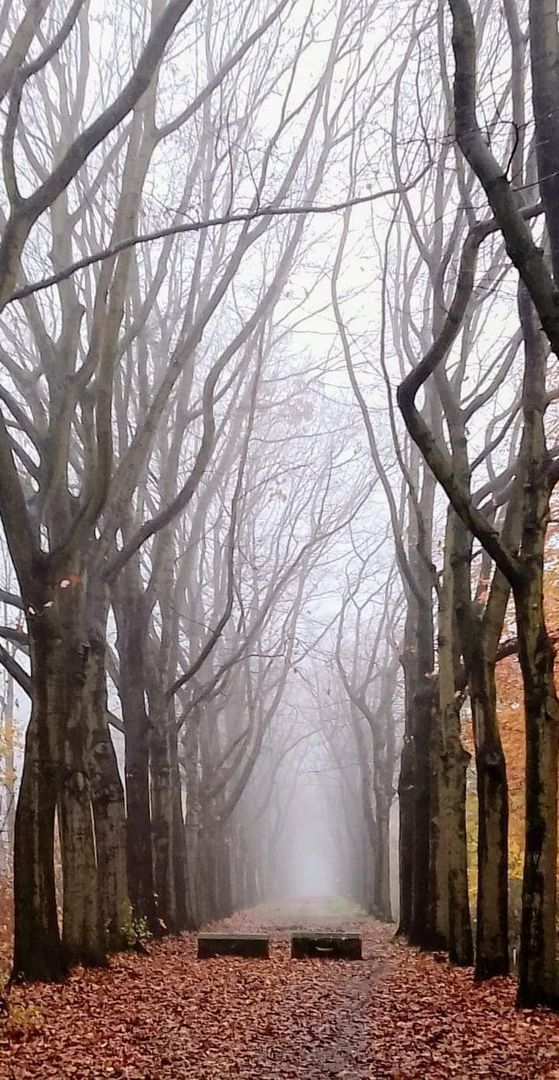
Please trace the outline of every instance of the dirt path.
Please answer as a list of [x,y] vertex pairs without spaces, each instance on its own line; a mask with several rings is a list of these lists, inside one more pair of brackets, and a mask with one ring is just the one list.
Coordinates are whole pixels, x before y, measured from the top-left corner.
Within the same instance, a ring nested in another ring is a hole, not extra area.
[[[197,962],[194,938],[187,935],[152,946],[149,957],[121,956],[114,959],[108,969],[94,972],[76,971],[65,985],[22,988],[12,992],[12,1017],[0,1038],[0,1076],[9,1080],[115,1077],[132,1080],[290,1080],[329,1080],[336,1077],[346,1080],[479,1080],[559,1080],[559,1017],[543,1012],[519,1013],[513,1010],[514,988],[512,980],[500,980],[483,987],[473,987],[471,973],[456,971],[430,957],[420,956],[392,940],[391,930],[371,920],[343,914],[340,903],[306,904],[280,908],[268,906],[228,919],[218,927],[274,932],[271,961],[226,959]],[[299,927],[360,929],[364,939],[364,962],[290,961],[288,943],[290,929]]]

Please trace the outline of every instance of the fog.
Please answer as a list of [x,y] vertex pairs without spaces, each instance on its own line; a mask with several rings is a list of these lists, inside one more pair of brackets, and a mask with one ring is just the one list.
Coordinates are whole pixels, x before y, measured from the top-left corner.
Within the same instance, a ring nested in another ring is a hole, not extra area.
[[[543,967],[531,952],[555,927],[557,745],[540,737],[559,710],[554,680],[557,442],[558,169],[541,158],[559,135],[527,46],[536,16],[524,3],[486,4],[338,0],[93,2],[40,1],[36,26],[23,0],[0,10],[2,130],[0,281],[0,566],[1,641],[0,828],[2,871],[11,894],[14,854],[17,973],[56,979],[70,962],[100,962],[137,934],[192,929],[281,896],[340,895],[423,946],[441,949],[482,977],[508,971],[509,881],[523,874],[524,948],[532,974]],[[525,702],[531,783],[518,768],[520,734],[510,718]],[[468,69],[459,76],[463,27]]]

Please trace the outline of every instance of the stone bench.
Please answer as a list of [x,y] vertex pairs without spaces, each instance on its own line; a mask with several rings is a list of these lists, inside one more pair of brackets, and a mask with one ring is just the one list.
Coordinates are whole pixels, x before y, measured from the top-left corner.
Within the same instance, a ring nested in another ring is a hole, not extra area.
[[238,956],[248,958],[269,958],[269,935],[255,934],[238,934],[209,933],[198,935],[197,959],[204,959],[227,956]]
[[360,934],[336,932],[298,932],[291,935],[291,957],[295,959],[312,958],[347,960],[362,960],[362,939]]

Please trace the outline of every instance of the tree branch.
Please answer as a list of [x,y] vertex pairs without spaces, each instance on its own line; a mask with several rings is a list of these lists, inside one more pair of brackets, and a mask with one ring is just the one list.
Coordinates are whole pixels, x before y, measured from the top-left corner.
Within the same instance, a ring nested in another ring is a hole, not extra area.
[[265,217],[279,217],[312,214],[327,214],[343,211],[349,207],[368,204],[379,199],[411,190],[424,176],[428,169],[424,169],[403,189],[399,187],[387,189],[368,195],[324,205],[292,206],[275,207],[270,206],[244,210],[197,222],[190,222],[161,229],[147,234],[130,237],[100,251],[80,259],[66,268],[50,276],[29,284],[13,292],[6,303],[22,300],[35,293],[56,285],[72,276],[76,272],[111,258],[125,250],[135,246],[153,242],[177,235],[192,233],[236,223],[247,223]]
[[429,377],[444,360],[462,328],[464,317],[473,292],[477,255],[481,242],[495,227],[494,223],[482,223],[471,230],[464,244],[454,296],[440,333],[423,358],[398,387],[397,396],[399,406],[410,435],[421,451],[428,465],[443,488],[460,518],[480,541],[511,584],[519,579],[520,568],[516,559],[502,542],[498,531],[474,505],[470,493],[455,474],[451,457],[439,444],[415,405],[416,395]]
[[476,33],[469,0],[448,0],[454,25],[452,41],[455,60],[454,103],[456,136],[461,150],[483,187],[499,228],[503,235],[508,255],[518,270],[532,299],[554,352],[559,356],[559,306],[554,281],[545,263],[543,252],[536,244],[520,210],[518,198],[487,143],[478,125],[476,110]]
[[31,677],[15,659],[5,647],[0,644],[0,663],[25,692],[29,696],[31,696]]

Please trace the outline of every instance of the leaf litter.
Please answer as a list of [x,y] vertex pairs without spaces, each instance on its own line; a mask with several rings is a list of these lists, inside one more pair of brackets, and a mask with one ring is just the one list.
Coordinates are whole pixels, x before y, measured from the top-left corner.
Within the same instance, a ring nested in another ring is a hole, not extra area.
[[[75,969],[65,984],[15,987],[10,991],[10,1017],[0,1024],[0,1076],[6,1080],[116,1079],[123,1080],[334,1080],[559,1080],[559,1016],[545,1010],[515,1011],[513,978],[474,985],[471,971],[456,969],[434,957],[416,952],[394,938],[393,929],[368,918],[318,917],[312,909],[263,906],[215,924],[211,929],[252,932],[261,930],[272,933],[271,960],[225,958],[197,961],[195,935],[186,934],[151,944],[148,957],[125,953],[112,958],[107,968],[96,970]],[[363,962],[289,959],[289,930],[298,927],[357,930],[363,934]]]

